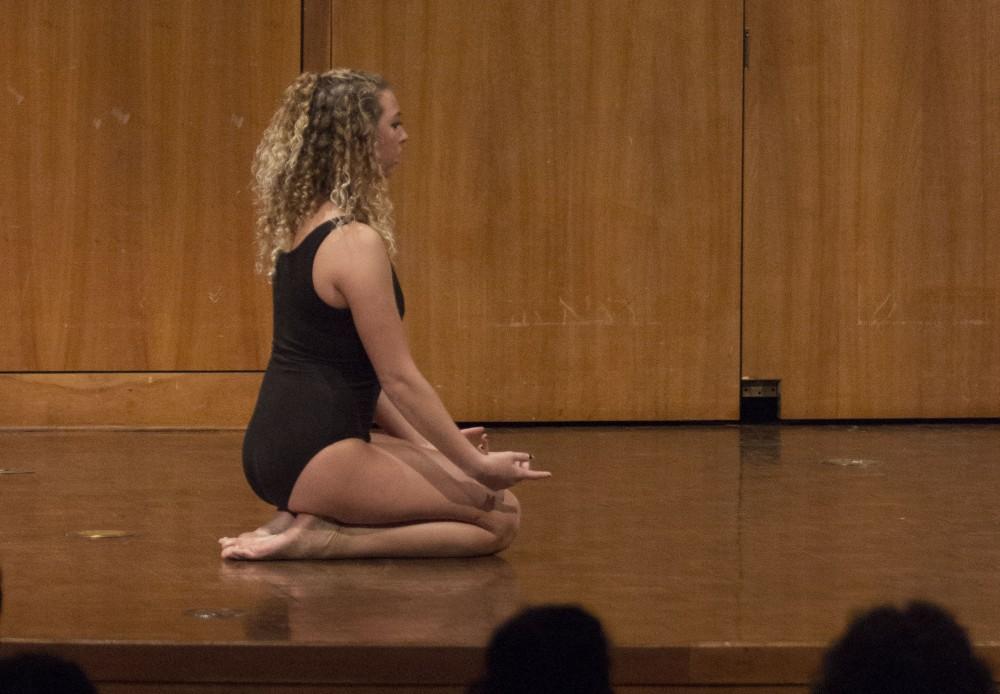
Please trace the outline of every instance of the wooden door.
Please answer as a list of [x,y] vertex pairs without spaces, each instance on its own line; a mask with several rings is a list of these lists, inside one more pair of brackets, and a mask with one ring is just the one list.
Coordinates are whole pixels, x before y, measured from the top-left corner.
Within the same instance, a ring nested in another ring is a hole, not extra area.
[[259,375],[250,372],[264,367],[270,347],[270,298],[268,285],[254,278],[250,166],[255,146],[286,84],[300,71],[300,1],[100,0],[1,0],[0,17],[6,36],[0,44],[0,191],[0,322],[0,426],[123,425],[233,426],[246,423]]
[[846,0],[790,3],[779,0],[747,0],[747,23],[750,33],[750,65],[747,74],[743,327],[743,376],[780,379],[783,418],[997,417],[1000,413],[1000,212],[1000,1]]
[[726,419],[738,416],[739,256],[742,3],[738,1],[596,0],[592,1],[334,0],[332,11],[332,64],[378,71],[394,82],[411,139],[393,185],[401,246],[398,264],[410,307],[407,320],[417,361],[458,419],[520,421]]

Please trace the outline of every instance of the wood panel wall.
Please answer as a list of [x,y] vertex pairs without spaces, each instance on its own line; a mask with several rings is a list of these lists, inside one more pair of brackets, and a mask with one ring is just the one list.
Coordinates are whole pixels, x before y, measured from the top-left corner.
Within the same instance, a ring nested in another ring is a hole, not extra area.
[[334,0],[331,63],[383,72],[395,85],[411,139],[393,184],[401,244],[398,266],[408,298],[407,319],[416,360],[457,418],[477,420],[623,420],[732,419],[738,415],[739,250],[742,5],[740,1],[592,0],[588,1]]
[[[84,423],[125,424],[162,420],[209,426],[229,421],[233,414],[212,410],[201,420],[203,399],[177,407],[150,391],[146,411],[135,418],[100,408],[103,390],[95,392],[92,407],[72,408],[73,397],[50,400],[53,378],[69,393],[99,381],[85,372],[116,372],[112,381],[144,389],[147,379],[141,372],[207,372],[202,386],[226,389],[228,381],[214,372],[256,370],[265,365],[270,343],[270,302],[268,286],[254,277],[249,166],[254,148],[283,88],[300,71],[300,1],[98,0],[3,0],[0,7],[6,37],[0,45],[0,141],[0,189],[5,190],[0,207],[0,371],[19,374],[0,389],[0,425]],[[244,375],[236,374],[235,393],[242,392]],[[192,379],[168,377],[175,385]]]
[[[746,123],[741,133],[743,3],[738,0],[539,1],[433,0],[127,1],[0,0],[6,39],[0,46],[0,187],[0,426],[95,425],[240,426],[248,414],[270,343],[269,287],[253,275],[249,162],[283,86],[301,69],[347,64],[383,72],[395,83],[412,139],[393,185],[402,250],[397,262],[409,299],[408,325],[417,359],[456,417],[470,421],[734,419],[738,408],[737,376],[781,379],[783,418],[1000,417],[998,240],[1000,1],[831,0],[820,4],[746,0],[751,49],[745,87]],[[741,134],[744,138],[742,304],[740,292]]]
[[751,33],[750,67],[747,76],[743,339],[743,375],[755,378],[781,378],[783,418],[1000,417],[1000,182],[1000,1],[933,2],[841,0],[819,3],[789,3],[778,0],[747,0],[747,24]]

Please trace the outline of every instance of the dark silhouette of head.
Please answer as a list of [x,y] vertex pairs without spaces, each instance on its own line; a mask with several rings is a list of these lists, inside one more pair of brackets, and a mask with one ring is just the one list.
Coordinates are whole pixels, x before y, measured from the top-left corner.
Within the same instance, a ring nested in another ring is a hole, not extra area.
[[826,653],[820,677],[811,690],[814,694],[994,694],[996,690],[988,666],[974,654],[966,632],[944,609],[926,602],[912,602],[902,610],[890,605],[877,607],[855,618],[843,635]]
[[81,668],[74,663],[58,656],[44,653],[24,653],[0,659],[0,691],[4,694],[96,694],[96,689]]
[[469,689],[476,694],[570,694],[610,694],[609,645],[600,621],[579,607],[570,605],[552,605],[527,609],[509,620],[495,632],[486,652],[486,675]]

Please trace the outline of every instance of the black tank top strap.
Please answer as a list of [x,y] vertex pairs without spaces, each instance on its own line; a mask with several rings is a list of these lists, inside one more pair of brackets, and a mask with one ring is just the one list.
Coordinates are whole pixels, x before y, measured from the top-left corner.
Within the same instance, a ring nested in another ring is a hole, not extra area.
[[[349,309],[339,309],[331,307],[324,303],[312,288],[311,269],[319,247],[329,234],[341,226],[354,220],[353,215],[344,215],[323,222],[316,227],[294,248],[281,255],[289,255],[296,254],[301,248],[301,254],[305,258],[297,258],[295,262],[302,267],[298,274],[298,293],[308,295],[304,300],[308,302],[315,300],[321,302],[327,311],[348,313]],[[395,267],[390,260],[393,288],[398,311],[401,318],[405,316],[405,299],[397,276]],[[304,285],[309,285],[307,290]]]
[[291,249],[288,253],[294,253],[308,244],[315,250],[331,232],[349,222],[353,221],[353,217],[349,215],[343,215],[323,222],[314,228],[295,248]]
[[[280,255],[275,269],[273,289],[274,305],[274,325],[272,358],[284,362],[313,362],[343,365],[344,370],[353,374],[352,379],[374,380],[374,372],[365,351],[349,308],[336,308],[324,302],[315,289],[313,282],[313,267],[319,247],[332,231],[354,218],[345,216],[323,222],[314,229],[293,249]],[[395,272],[392,267],[393,290],[399,315],[404,316],[405,300]]]

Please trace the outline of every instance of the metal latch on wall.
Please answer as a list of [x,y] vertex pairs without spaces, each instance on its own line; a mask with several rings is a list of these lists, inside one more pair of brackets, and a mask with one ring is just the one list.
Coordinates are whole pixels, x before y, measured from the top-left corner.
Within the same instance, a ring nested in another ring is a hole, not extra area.
[[754,379],[742,377],[740,387],[740,422],[752,423],[776,422],[780,417],[780,379]]

